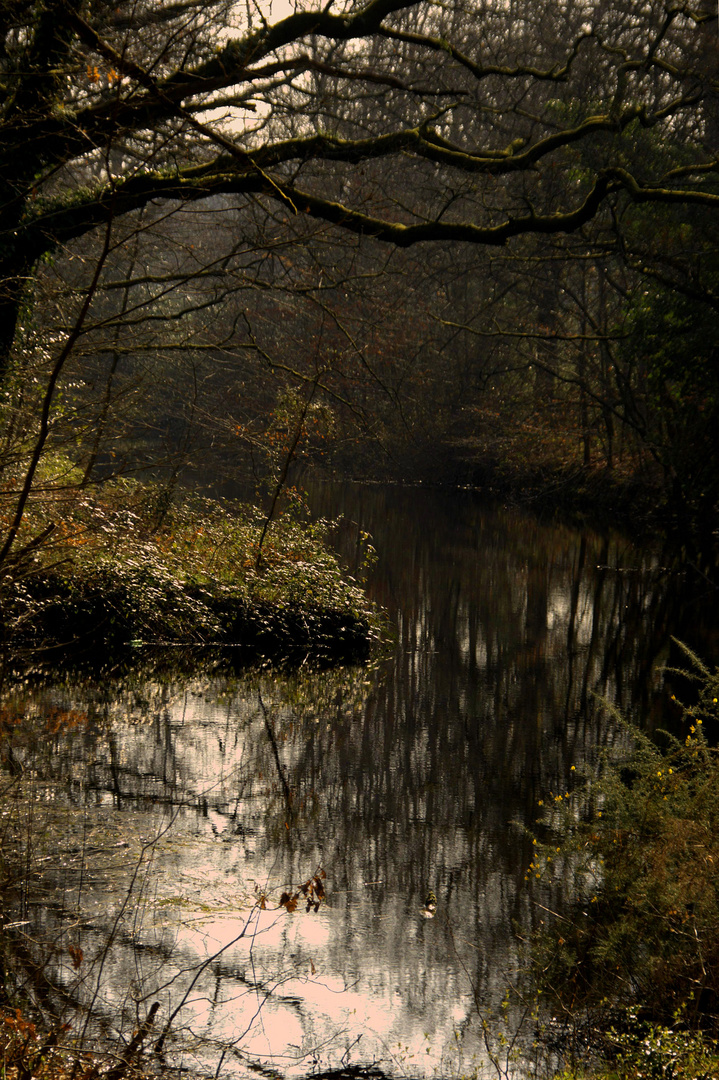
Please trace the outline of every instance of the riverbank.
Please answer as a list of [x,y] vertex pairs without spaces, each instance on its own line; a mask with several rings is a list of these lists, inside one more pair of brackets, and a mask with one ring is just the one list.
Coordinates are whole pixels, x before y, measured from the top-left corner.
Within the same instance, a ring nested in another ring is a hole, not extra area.
[[559,520],[568,525],[621,529],[635,537],[680,534],[683,538],[713,529],[719,522],[706,522],[705,507],[685,504],[672,508],[657,471],[643,464],[620,462],[611,470],[599,464],[582,465],[538,452],[521,454],[503,453],[504,448],[485,447],[472,439],[457,439],[414,448],[404,454],[398,453],[390,462],[375,456],[359,456],[350,468],[347,462],[340,462],[333,478],[340,482],[349,469],[357,483],[414,485],[445,490],[474,490],[489,501],[526,510],[546,520]]
[[[211,500],[184,492],[173,499],[155,485],[116,481],[91,491],[74,489],[36,499],[18,546],[26,552],[5,574],[2,599],[5,666],[15,670],[51,666],[67,661],[111,667],[128,649],[188,646],[232,649],[242,664],[260,659],[295,662],[308,658],[321,663],[363,661],[382,634],[382,615],[367,599],[360,582],[346,575],[326,542],[329,522],[307,523],[299,510],[287,509],[266,527],[263,513],[252,505]],[[32,547],[32,536],[45,534],[44,542]]]
[[600,461],[584,464],[541,445],[523,447],[521,452],[505,446],[487,448],[473,439],[463,439],[447,445],[447,470],[454,480],[505,502],[571,525],[621,529],[635,538],[664,536],[671,542],[705,555],[715,547],[719,521],[719,505],[715,504],[710,490],[677,479],[672,481],[668,472],[646,456],[637,455],[615,460],[611,467]]
[[638,536],[656,535],[657,528],[668,533],[670,524],[662,503],[662,494],[658,487],[637,477],[596,468],[570,467],[521,467],[501,466],[489,461],[480,461],[467,466],[468,484],[505,502],[522,507],[546,517],[557,517],[569,524],[619,528]]
[[364,446],[351,463],[341,458],[337,464],[337,479],[351,469],[357,481],[413,483],[446,489],[459,488],[476,490],[484,497],[572,525],[621,529],[635,537],[665,535],[683,545],[688,541],[696,549],[704,551],[719,528],[719,506],[712,486],[691,483],[685,475],[673,477],[670,468],[644,451],[615,453],[609,465],[605,457],[596,453],[587,464],[577,452],[577,441],[563,439],[541,428],[527,427],[507,417],[483,427],[481,437],[464,427],[441,437],[392,446],[392,453],[384,456]]

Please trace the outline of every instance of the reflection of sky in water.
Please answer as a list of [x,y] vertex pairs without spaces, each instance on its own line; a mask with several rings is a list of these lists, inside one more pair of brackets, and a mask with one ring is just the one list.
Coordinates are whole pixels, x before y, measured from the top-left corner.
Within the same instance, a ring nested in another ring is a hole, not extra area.
[[[495,1075],[482,1042],[481,1018],[487,1017],[496,1047],[503,998],[521,963],[515,931],[532,932],[549,897],[526,878],[532,839],[520,828],[536,821],[538,799],[571,783],[572,771],[623,735],[595,703],[595,693],[647,710],[662,681],[648,674],[679,622],[667,578],[600,571],[597,566],[641,565],[642,554],[607,538],[542,526],[518,515],[480,510],[476,503],[379,489],[346,508],[346,519],[368,528],[382,557],[372,587],[397,618],[397,649],[375,670],[250,676],[233,682],[149,683],[119,693],[108,686],[40,693],[36,708],[59,702],[90,713],[88,726],[46,748],[75,808],[77,831],[104,853],[87,857],[80,890],[77,861],[60,859],[55,880],[83,933],[85,999],[100,985],[99,1005],[112,1029],[122,1016],[126,1031],[158,1000],[160,1027],[184,999],[166,1042],[168,1062],[223,1075],[248,1072],[248,1061],[271,1061],[280,1072],[310,1073],[314,1063],[378,1062],[393,1073],[472,1073]],[[328,902],[316,913],[277,911],[281,891],[309,879],[320,866],[326,870]],[[140,845],[171,823],[171,827],[144,856],[134,898],[121,908]],[[115,943],[101,966],[89,960],[116,919]],[[438,896],[437,916],[422,918],[422,901],[430,887]],[[109,864],[108,836],[129,846]],[[521,1009],[511,997],[510,1035]],[[266,890],[267,911],[255,906]]]
[[[470,899],[473,886],[461,883],[462,870],[476,858],[479,847],[457,823],[433,828],[429,794],[418,790],[403,804],[407,814],[383,816],[378,829],[368,817],[360,769],[346,806],[358,821],[336,820],[337,804],[324,802],[317,810],[309,799],[294,816],[286,809],[266,727],[265,712],[276,736],[280,764],[300,802],[304,788],[307,746],[321,737],[320,767],[342,797],[345,786],[335,757],[343,728],[364,723],[361,714],[384,675],[360,673],[345,679],[345,692],[356,712],[350,719],[337,691],[320,724],[312,709],[303,719],[287,703],[294,691],[263,679],[260,709],[255,685],[224,693],[222,686],[162,692],[154,707],[133,710],[130,700],[114,701],[104,723],[97,721],[66,744],[72,770],[97,796],[77,811],[94,842],[114,815],[112,827],[130,846],[110,870],[105,854],[88,856],[80,906],[92,929],[85,934],[85,957],[102,950],[102,933],[117,919],[118,934],[102,970],[101,1010],[112,1024],[120,1015],[141,1015],[158,999],[164,1020],[187,995],[165,1046],[171,1062],[189,1054],[195,1068],[214,1071],[224,1052],[222,1074],[244,1069],[247,1060],[270,1061],[283,1072],[307,1072],[315,1058],[324,1065],[350,1061],[381,1061],[394,1072],[458,1069],[460,1056],[480,1057],[472,982],[482,977],[484,995],[501,999],[514,946],[510,932],[503,942],[477,942],[478,903],[492,913],[488,925],[504,919],[506,885],[501,874],[476,866],[484,884],[483,895]],[[327,869],[327,902],[316,912],[278,910],[280,891],[311,876],[320,865]],[[418,775],[424,775],[432,742],[421,727],[402,753],[392,748],[384,765],[391,783],[401,787],[404,762]],[[144,855],[132,900],[123,907],[138,841],[160,838]],[[437,890],[441,900],[436,918],[423,918],[423,897],[429,885]],[[416,880],[407,881],[406,864],[420,848],[428,861]],[[149,808],[163,793],[181,808]],[[94,969],[87,967],[85,994],[95,992]],[[361,753],[363,742],[352,727],[348,743]],[[483,968],[490,953],[497,966],[490,976]],[[267,910],[256,905],[260,894],[267,893]],[[375,796],[385,805],[387,792],[380,786]],[[449,788],[445,799],[450,807],[456,793]]]
[[[422,1041],[435,1043],[426,1057],[432,1066],[439,1064],[442,1048],[436,1042],[445,1041],[454,1011],[460,1023],[466,1012],[466,1002],[440,1003],[441,1024],[414,1012],[406,974],[400,965],[388,976],[378,978],[370,957],[340,977],[334,971],[336,960],[330,943],[341,917],[330,911],[309,916],[265,911],[252,916],[250,932],[223,953],[223,976],[219,995],[196,998],[191,1026],[197,1031],[205,1027],[214,1038],[235,1042],[240,1036],[243,1053],[283,1060],[283,1071],[303,1052],[324,1046],[322,1055],[342,1056],[362,1037],[357,1049],[361,1058],[397,1056],[406,1042],[414,1050]],[[176,946],[194,956],[220,948],[236,936],[241,920],[214,920],[178,936]],[[249,990],[242,984],[251,963],[255,973],[275,972],[274,978],[264,978],[262,990]],[[365,948],[373,935],[371,926],[354,928],[364,934]],[[273,998],[265,1002],[266,989],[274,987]],[[417,947],[408,932],[407,948]],[[306,1071],[307,1061],[298,1063]]]

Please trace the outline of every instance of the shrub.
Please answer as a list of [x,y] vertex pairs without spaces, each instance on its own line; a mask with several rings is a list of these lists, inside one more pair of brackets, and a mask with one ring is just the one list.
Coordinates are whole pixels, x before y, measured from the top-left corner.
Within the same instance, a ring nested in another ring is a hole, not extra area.
[[531,870],[571,893],[567,915],[537,937],[534,959],[541,983],[571,1016],[581,1007],[592,1010],[595,1026],[608,1025],[619,1009],[630,1008],[637,1021],[676,1027],[679,1018],[682,1027],[716,1034],[719,1026],[719,753],[713,743],[719,733],[719,671],[712,672],[686,649],[692,668],[683,674],[697,684],[696,705],[671,704],[679,713],[681,737],[662,732],[660,746],[629,725],[626,752],[604,759],[597,775],[588,776],[573,792],[554,797],[544,819],[545,843],[537,843]]
[[70,647],[75,653],[100,648],[111,651],[134,643],[240,645],[250,658],[259,655],[276,659],[311,654],[327,659],[363,660],[381,629],[379,617],[358,583],[346,577],[326,542],[327,522],[308,524],[293,513],[283,514],[266,532],[262,562],[258,568],[258,545],[264,519],[257,508],[186,495],[176,502],[161,499],[163,492],[154,485],[116,480],[93,492],[78,490],[59,507],[52,502],[36,504],[24,524],[29,533],[42,531],[53,514],[52,539],[26,557],[5,580],[4,627],[11,644],[31,650]]

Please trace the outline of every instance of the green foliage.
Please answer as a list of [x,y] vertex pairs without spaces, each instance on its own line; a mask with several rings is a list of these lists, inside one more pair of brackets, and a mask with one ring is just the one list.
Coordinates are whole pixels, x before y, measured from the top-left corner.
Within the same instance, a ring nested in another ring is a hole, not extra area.
[[537,854],[530,868],[531,878],[544,877],[569,889],[575,898],[567,916],[538,938],[535,958],[543,986],[572,1011],[582,1006],[595,1010],[596,1024],[606,1025],[618,1006],[631,1007],[639,1018],[660,1025],[672,1024],[680,1017],[683,1026],[715,1033],[719,1021],[719,753],[712,743],[719,731],[719,671],[711,672],[689,653],[693,667],[689,675],[698,686],[697,703],[690,707],[673,703],[683,726],[682,738],[665,734],[661,747],[628,725],[626,753],[605,758],[598,776],[589,776],[575,790],[554,795],[544,823],[553,842],[536,843]]
[[667,501],[684,531],[690,519],[714,527],[716,506],[719,499],[719,482],[714,462],[719,446],[719,374],[716,335],[716,299],[719,280],[714,249],[698,237],[698,230],[677,223],[668,242],[691,259],[692,269],[687,264],[682,283],[673,288],[670,280],[644,282],[627,303],[617,357],[624,366],[635,366],[643,386],[642,422],[645,441],[664,472]]
[[644,362],[652,392],[658,396],[669,394],[676,401],[684,401],[701,411],[709,405],[716,407],[719,394],[719,381],[716,370],[716,309],[698,296],[691,296],[660,284],[651,284],[634,297],[627,313],[627,346]]
[[634,1080],[709,1080],[716,1076],[719,1065],[717,1044],[700,1032],[686,1031],[681,1028],[681,1017],[677,1018],[677,1027],[638,1022],[630,1015],[631,1030],[611,1030],[609,1034],[616,1044],[616,1075]]
[[715,1041],[701,1033],[682,1029],[680,1018],[675,1026],[665,1026],[639,1021],[635,1013],[629,1012],[622,1027],[609,1029],[608,1038],[613,1051],[611,1064],[567,1069],[555,1076],[555,1080],[713,1080],[719,1072],[719,1049]]

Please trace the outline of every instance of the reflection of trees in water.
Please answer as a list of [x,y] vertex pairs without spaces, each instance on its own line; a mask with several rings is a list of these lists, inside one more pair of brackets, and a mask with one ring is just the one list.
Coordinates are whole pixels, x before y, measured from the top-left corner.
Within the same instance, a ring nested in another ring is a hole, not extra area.
[[[372,533],[381,561],[373,582],[374,595],[397,613],[398,641],[392,666],[368,700],[360,727],[336,739],[318,731],[311,750],[296,764],[299,780],[323,791],[328,822],[361,823],[374,840],[361,875],[390,881],[404,893],[420,897],[429,880],[457,911],[476,913],[478,934],[504,933],[525,902],[524,871],[531,857],[527,841],[507,828],[510,821],[532,822],[539,798],[566,788],[572,766],[595,758],[597,749],[616,737],[615,725],[595,701],[596,694],[645,717],[659,686],[651,669],[665,654],[669,631],[680,632],[682,596],[676,578],[658,568],[656,558],[619,538],[541,525],[536,520],[508,511],[489,511],[470,498],[392,488],[346,489],[345,518]],[[352,857],[359,844],[343,843],[341,849]],[[351,551],[352,525],[344,536]]]
[[[488,511],[470,498],[380,488],[348,491],[343,540],[351,551],[354,525],[371,532],[381,557],[371,588],[396,618],[398,641],[392,657],[374,670],[248,676],[234,681],[150,684],[120,692],[111,687],[46,692],[45,703],[85,710],[89,722],[68,736],[58,734],[44,746],[46,776],[62,776],[72,799],[88,798],[112,813],[120,833],[130,811],[181,806],[186,846],[164,854],[163,875],[173,881],[187,880],[200,842],[220,881],[243,883],[270,877],[280,888],[324,866],[331,880],[332,931],[323,954],[327,968],[361,980],[371,971],[374,991],[389,1002],[398,991],[410,1015],[432,1012],[437,1001],[460,1002],[454,1022],[461,1028],[473,1012],[467,977],[454,954],[459,953],[483,1000],[500,1000],[515,963],[514,928],[541,918],[525,875],[532,844],[516,824],[533,824],[539,799],[568,788],[572,766],[595,760],[598,749],[619,738],[615,722],[595,703],[597,694],[649,718],[661,687],[652,666],[665,656],[669,632],[680,634],[688,597],[652,557],[617,538],[543,525],[510,511]],[[438,916],[426,922],[418,914],[428,887],[438,894]],[[217,979],[242,979],[235,961],[214,973]],[[306,967],[318,957],[295,947]]]

